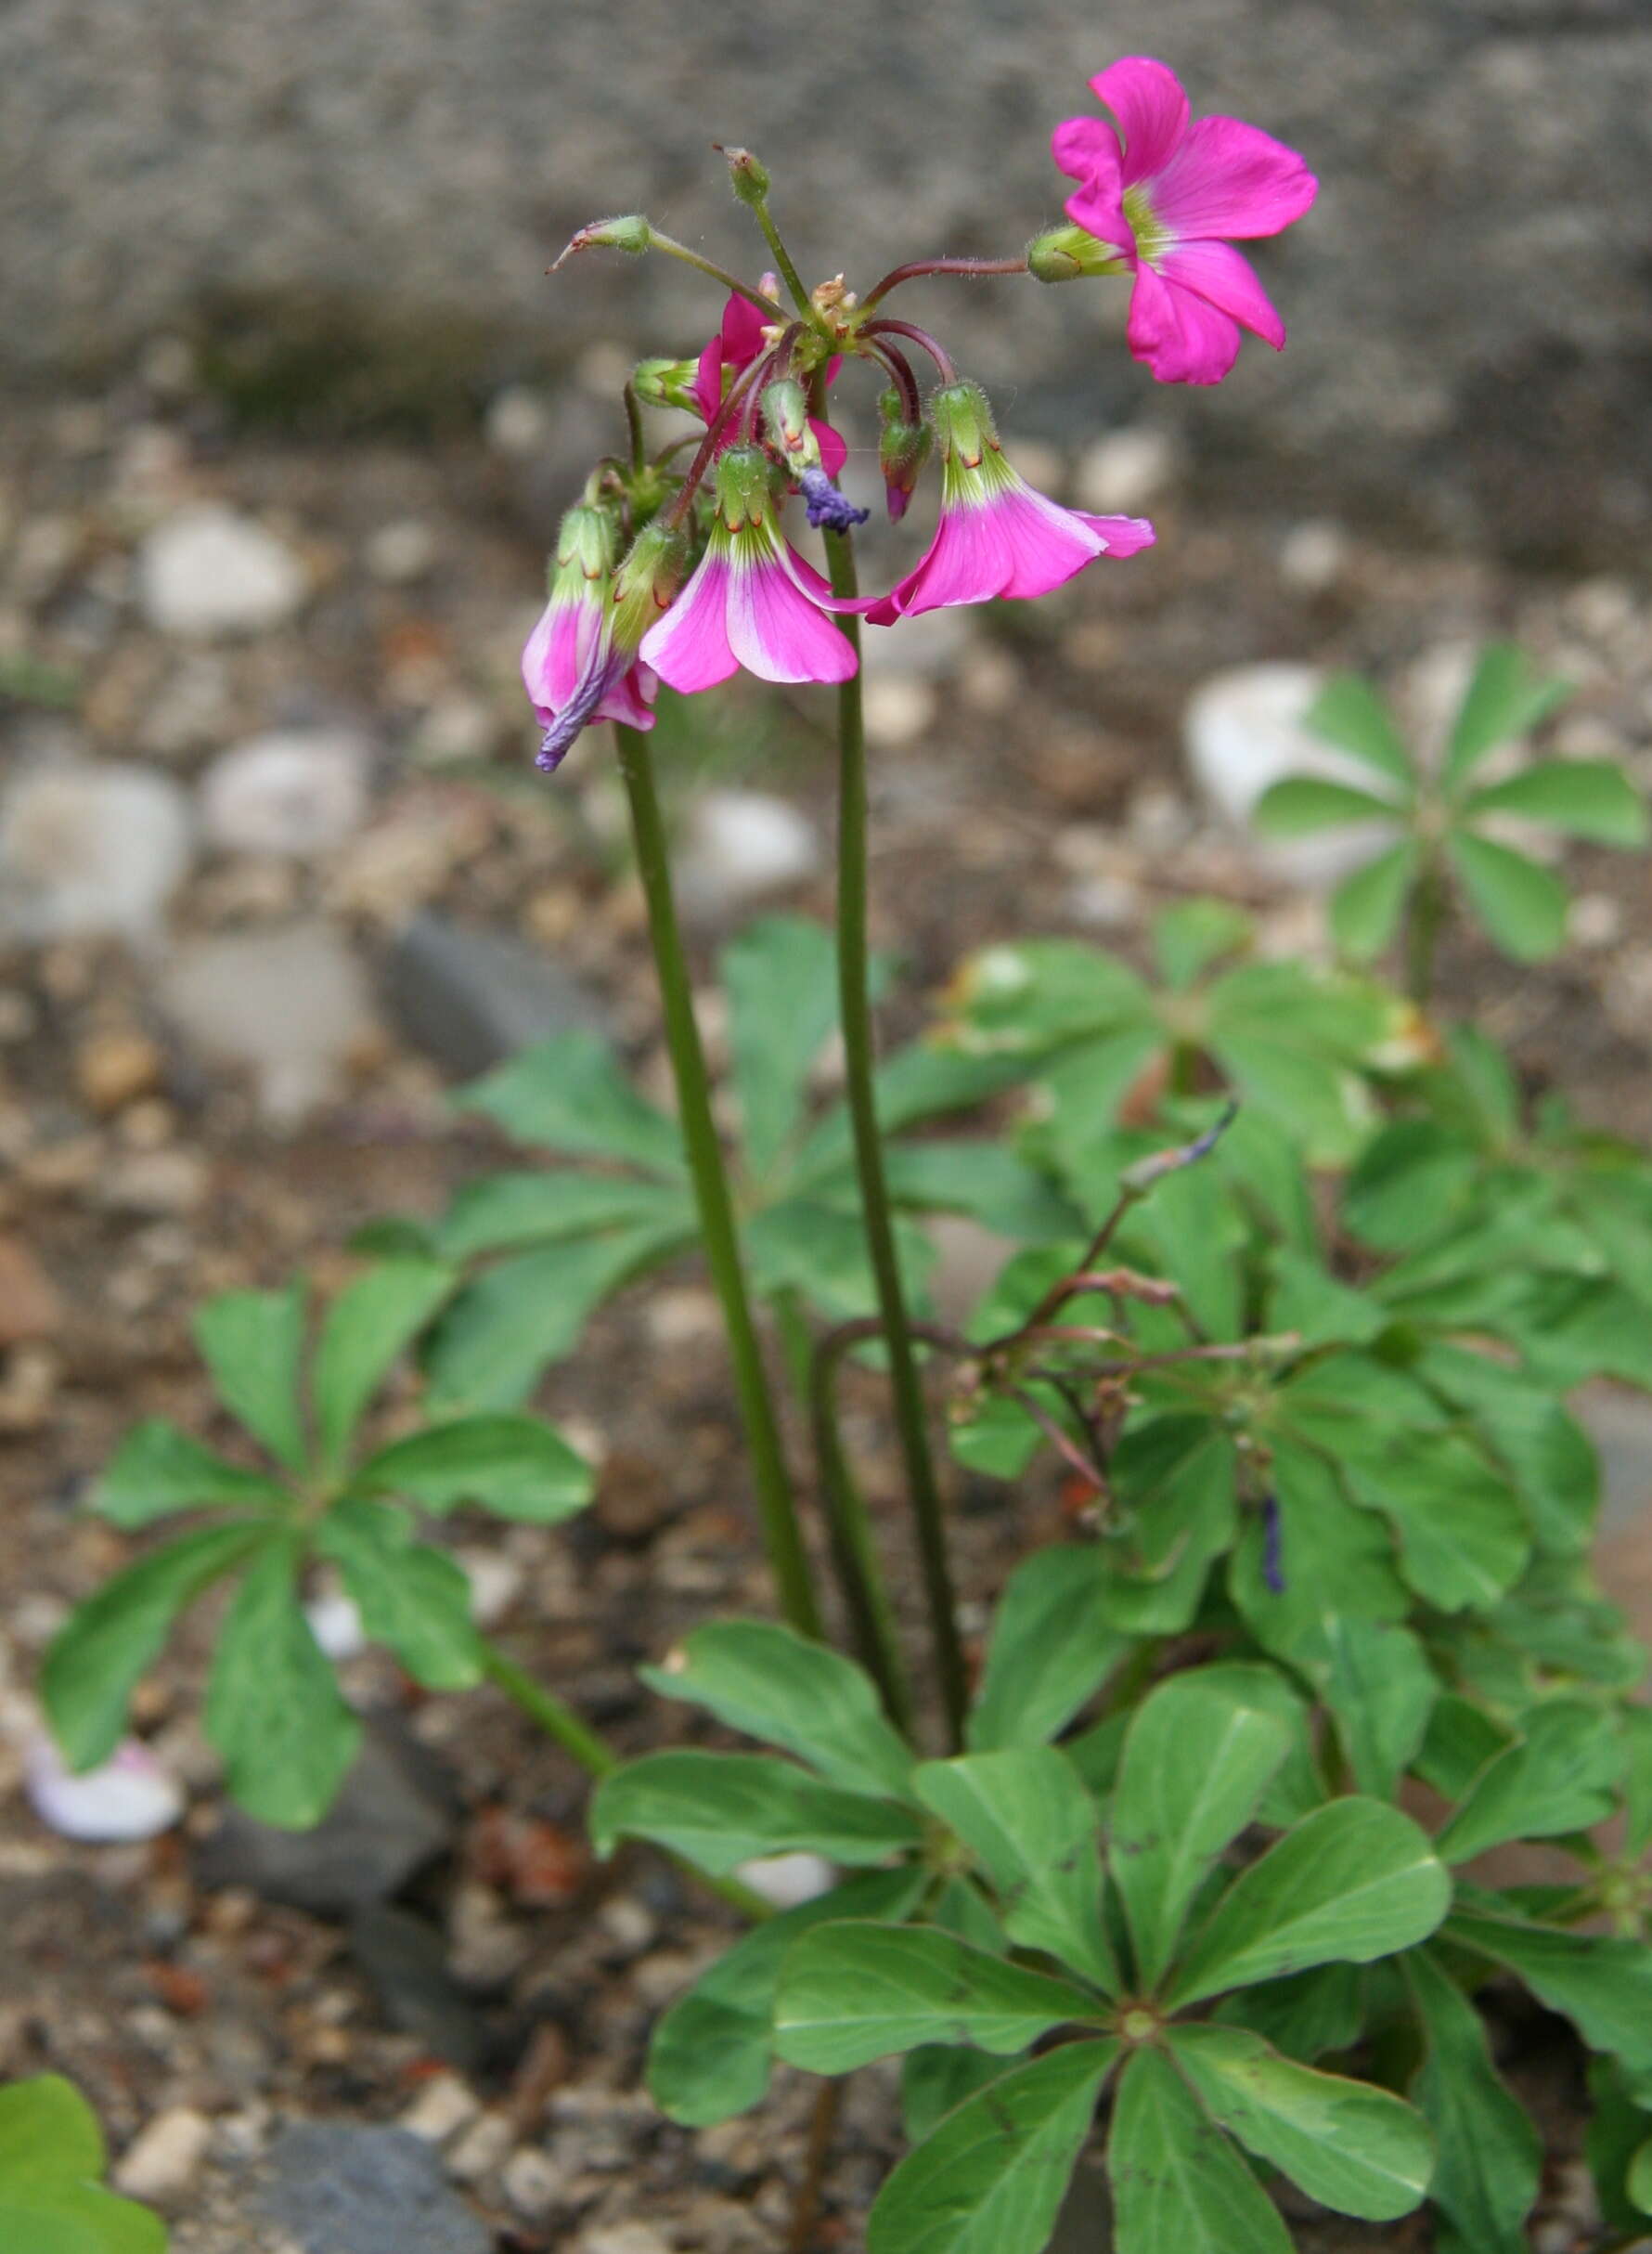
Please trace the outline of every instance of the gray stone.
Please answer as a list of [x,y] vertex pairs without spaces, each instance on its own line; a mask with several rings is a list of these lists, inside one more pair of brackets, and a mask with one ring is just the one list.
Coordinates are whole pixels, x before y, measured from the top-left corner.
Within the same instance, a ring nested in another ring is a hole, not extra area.
[[507,935],[464,927],[431,911],[412,916],[399,933],[381,969],[381,989],[386,1012],[403,1037],[448,1072],[462,1078],[479,1074],[527,1045],[574,1029],[601,1030],[605,1015],[596,994],[549,956]]
[[187,874],[193,849],[188,799],[170,778],[141,766],[55,758],[23,769],[0,799],[0,936],[38,941],[110,933],[144,944],[158,936],[168,902]]
[[195,1873],[203,1888],[246,1886],[264,1898],[324,1916],[345,1916],[390,1898],[451,1845],[457,1815],[442,1765],[413,1741],[381,1725],[368,1729],[361,1755],[323,1822],[304,1833],[265,1827],[232,1805],[198,1850]]
[[441,1931],[411,1912],[375,1902],[358,1911],[350,1923],[350,1949],[391,2025],[418,2037],[429,2051],[470,2076],[483,2065],[486,2048],[486,2028],[448,1969],[446,1946]]
[[327,923],[310,918],[276,928],[205,939],[179,949],[166,965],[157,988],[157,1002],[186,1040],[207,1059],[252,1070],[260,1107],[272,1122],[293,1122],[337,1095],[348,1056],[372,1032],[373,1019],[366,973],[343,937]]
[[446,2183],[440,2155],[428,2144],[400,2129],[313,2121],[291,2124],[275,2141],[261,2170],[261,2180],[249,2203],[260,2216],[289,2234],[304,2254],[492,2254],[493,2235]]
[[343,730],[270,731],[235,745],[215,759],[201,781],[200,797],[203,828],[210,843],[236,851],[307,859],[340,846],[360,827],[368,810],[369,749],[359,737]]
[[700,794],[691,806],[676,863],[676,880],[684,905],[698,915],[718,916],[807,880],[820,866],[820,848],[818,833],[807,816],[788,801],[765,793],[716,788]]
[[297,555],[253,520],[215,502],[185,507],[161,522],[146,537],[138,557],[139,595],[146,621],[158,631],[184,638],[208,640],[251,635],[278,627],[295,615],[307,596],[307,575]]

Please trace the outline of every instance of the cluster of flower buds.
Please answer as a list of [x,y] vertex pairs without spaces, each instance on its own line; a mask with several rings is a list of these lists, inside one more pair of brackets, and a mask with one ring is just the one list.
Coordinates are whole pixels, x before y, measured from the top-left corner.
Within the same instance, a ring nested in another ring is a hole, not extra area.
[[[1161,382],[1216,382],[1234,362],[1242,325],[1280,347],[1284,327],[1232,239],[1274,234],[1307,210],[1317,186],[1298,155],[1240,120],[1215,117],[1191,123],[1186,95],[1163,63],[1132,57],[1091,81],[1116,123],[1082,116],[1056,127],[1055,162],[1078,185],[1067,201],[1068,221],[1012,260],[937,259],[897,268],[859,300],[838,276],[806,293],[768,212],[768,173],[748,150],[725,150],[735,196],[756,214],[785,279],[768,272],[754,289],[733,279],[718,329],[696,358],[644,359],[627,384],[631,456],[600,462],[561,529],[546,608],[523,653],[523,678],[545,734],[538,763],[551,770],[587,722],[608,718],[648,728],[658,680],[687,693],[716,685],[742,667],[770,682],[838,681],[855,672],[857,653],[837,621],[853,612],[880,627],[936,607],[1044,595],[1102,556],[1128,557],[1154,541],[1149,523],[1067,509],[1035,490],[1006,460],[987,399],[931,334],[882,310],[889,291],[918,275],[1024,273],[1045,282],[1119,273],[1131,277],[1129,346]],[[808,525],[840,537],[869,515],[839,489],[848,448],[831,419],[829,391],[846,359],[864,360],[882,381],[878,457],[890,520],[902,519],[932,455],[940,464],[940,518],[928,551],[885,595],[837,596],[781,530],[787,497],[799,496]],[[665,252],[716,275],[703,260],[634,214],[582,228],[562,256],[596,247]],[[648,458],[643,409],[688,411],[704,429]],[[914,347],[939,379],[926,400],[912,364]]]

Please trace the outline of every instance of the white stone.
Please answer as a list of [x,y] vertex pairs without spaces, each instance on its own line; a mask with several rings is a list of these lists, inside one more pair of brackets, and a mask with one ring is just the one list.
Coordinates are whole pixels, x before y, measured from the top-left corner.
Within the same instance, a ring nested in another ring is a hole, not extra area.
[[735,1876],[780,1910],[790,1909],[826,1894],[837,1882],[835,1867],[816,1853],[796,1851],[746,1860],[736,1868]]
[[1622,936],[1625,918],[1621,903],[1610,894],[1594,892],[1579,896],[1571,903],[1568,918],[1568,936],[1576,944],[1592,950],[1614,946]]
[[124,1742],[107,1763],[75,1775],[67,1768],[54,1740],[44,1730],[32,1738],[25,1750],[25,1781],[29,1798],[41,1820],[62,1836],[83,1842],[110,1844],[148,1840],[173,1828],[184,1814],[185,1801],[180,1787],[147,1746],[133,1739]]
[[315,1640],[327,1658],[337,1663],[359,1656],[368,1647],[368,1641],[357,1603],[341,1588],[324,1589],[305,1602],[303,1609]]
[[308,576],[300,559],[281,541],[252,518],[218,503],[197,503],[168,516],[146,536],[138,556],[140,602],[146,622],[159,632],[203,640],[257,634],[285,624],[300,611],[308,591]]
[[274,1122],[291,1123],[335,1095],[350,1051],[371,1033],[373,1021],[366,975],[354,953],[331,926],[312,919],[262,931],[204,939],[179,950],[165,967],[158,983],[157,1001],[186,1039],[210,1060],[252,1069],[260,1107]]
[[507,1553],[471,1548],[454,1554],[469,1583],[471,1617],[477,1626],[485,1631],[497,1626],[510,1611],[522,1591],[525,1577],[522,1565]]
[[[1306,773],[1380,792],[1382,779],[1373,770],[1308,733],[1302,719],[1324,683],[1319,669],[1294,663],[1266,663],[1229,668],[1207,680],[1189,701],[1182,727],[1188,763],[1209,805],[1232,824],[1245,826],[1257,801],[1271,785],[1287,776]],[[1340,825],[1295,841],[1254,840],[1258,863],[1272,873],[1310,886],[1329,886],[1391,843],[1394,833],[1384,825]]]
[[549,443],[553,430],[553,408],[545,394],[525,385],[510,385],[497,395],[490,404],[484,418],[484,433],[487,445],[497,452],[515,459],[528,459],[541,454]]
[[424,2086],[415,2100],[400,2117],[398,2126],[427,2143],[444,2144],[474,2122],[481,2110],[480,2102],[458,2076],[440,2073]]
[[616,2225],[591,2229],[583,2234],[578,2242],[578,2254],[672,2254],[670,2244],[653,2226],[638,2222],[625,2222]]
[[210,842],[229,850],[306,859],[339,847],[361,827],[368,807],[368,749],[360,738],[345,731],[319,730],[269,731],[225,751],[209,768],[200,786],[201,821]]
[[1146,426],[1128,426],[1103,435],[1086,449],[1078,465],[1076,487],[1078,507],[1098,513],[1137,514],[1162,498],[1174,481],[1180,461],[1175,442],[1168,433]]
[[561,2200],[564,2186],[564,2175],[549,2155],[532,2146],[523,2145],[511,2155],[501,2172],[501,2188],[508,2203],[516,2212],[531,2222],[547,2221]]
[[213,2123],[206,2116],[188,2106],[174,2106],[162,2111],[148,2123],[113,2169],[115,2188],[127,2197],[164,2208],[176,2205],[192,2190],[205,2160],[213,2139]]
[[477,2183],[498,2169],[512,2148],[513,2133],[511,2122],[500,2113],[483,2113],[448,2151],[445,2161],[449,2174],[461,2183]]
[[1316,594],[1327,591],[1345,575],[1351,548],[1347,535],[1340,525],[1326,520],[1311,520],[1294,526],[1282,541],[1278,561],[1280,576],[1287,586],[1303,594]]
[[187,796],[170,778],[140,766],[62,761],[24,770],[0,800],[0,934],[34,941],[110,933],[140,943],[154,939],[170,900],[187,872],[192,854],[192,822]]
[[919,740],[934,726],[938,707],[937,694],[930,682],[918,677],[897,675],[868,679],[863,691],[865,726],[869,741],[881,747],[898,748]]
[[684,896],[701,909],[734,907],[806,880],[819,869],[821,849],[814,828],[807,817],[787,801],[763,793],[719,788],[701,795],[692,810],[678,869]]
[[440,550],[435,529],[422,519],[395,519],[377,528],[368,538],[364,547],[364,560],[370,576],[384,584],[397,586],[412,584],[432,570]]

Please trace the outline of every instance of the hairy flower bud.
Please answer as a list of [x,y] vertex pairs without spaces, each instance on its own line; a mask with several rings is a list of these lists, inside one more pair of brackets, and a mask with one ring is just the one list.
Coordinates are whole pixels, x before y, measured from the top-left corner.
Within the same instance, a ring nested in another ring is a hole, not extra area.
[[613,575],[612,602],[612,639],[615,649],[633,654],[651,626],[669,607],[682,578],[689,543],[683,531],[657,519],[643,527]]
[[1074,223],[1050,230],[1027,245],[1028,272],[1042,282],[1052,283],[1088,277],[1120,274],[1129,270],[1116,250]]
[[766,386],[761,402],[764,428],[769,443],[794,478],[820,464],[820,447],[809,420],[807,395],[802,385],[794,379],[781,378]]
[[770,177],[766,167],[750,150],[734,146],[723,149],[729,172],[730,183],[736,197],[744,203],[755,208],[762,204],[769,192]]
[[883,426],[879,445],[880,466],[885,482],[888,515],[893,523],[903,518],[920,474],[932,447],[933,435],[927,422],[907,421],[907,403],[899,389],[892,385],[880,395],[879,409]]
[[555,262],[551,270],[555,271],[572,255],[592,248],[612,247],[635,255],[649,252],[652,231],[646,217],[639,214],[630,214],[591,223],[576,231]]
[[696,389],[697,363],[694,359],[652,358],[640,361],[633,370],[631,381],[638,398],[646,406],[681,408],[691,413],[699,413],[699,400]]

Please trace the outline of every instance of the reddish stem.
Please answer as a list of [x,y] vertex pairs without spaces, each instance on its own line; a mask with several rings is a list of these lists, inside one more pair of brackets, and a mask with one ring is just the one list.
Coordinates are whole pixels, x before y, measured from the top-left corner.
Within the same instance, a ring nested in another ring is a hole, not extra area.
[[894,268],[873,286],[862,302],[867,310],[876,305],[887,293],[906,280],[936,275],[950,275],[982,279],[1027,272],[1027,260],[1025,253],[1014,257],[997,259],[963,257],[946,257],[910,262]]

